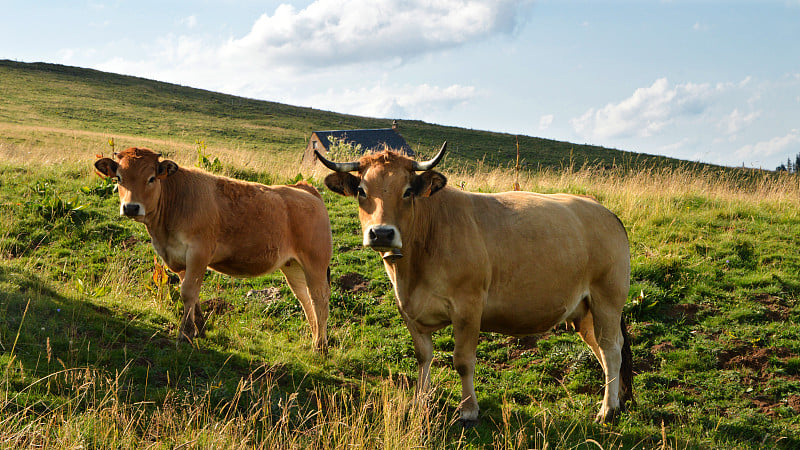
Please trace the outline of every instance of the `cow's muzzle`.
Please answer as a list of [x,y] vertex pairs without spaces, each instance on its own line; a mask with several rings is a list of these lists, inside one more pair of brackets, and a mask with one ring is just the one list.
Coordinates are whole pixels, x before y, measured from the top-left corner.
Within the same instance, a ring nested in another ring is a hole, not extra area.
[[393,250],[402,248],[402,243],[399,231],[395,226],[389,225],[377,225],[371,227],[365,231],[363,244],[368,247],[380,252],[387,252]]
[[129,217],[134,217],[141,216],[145,215],[144,209],[142,205],[138,203],[134,203],[123,203],[120,208],[120,214]]

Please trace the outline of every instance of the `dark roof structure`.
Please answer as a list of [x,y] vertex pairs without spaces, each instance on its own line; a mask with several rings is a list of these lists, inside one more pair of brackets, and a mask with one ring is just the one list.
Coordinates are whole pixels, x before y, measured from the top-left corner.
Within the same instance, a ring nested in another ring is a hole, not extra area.
[[380,151],[387,148],[398,151],[410,156],[414,155],[413,151],[396,129],[390,128],[383,129],[362,129],[350,130],[316,131],[314,132],[327,152],[331,144],[330,137],[356,147],[360,145],[364,151]]

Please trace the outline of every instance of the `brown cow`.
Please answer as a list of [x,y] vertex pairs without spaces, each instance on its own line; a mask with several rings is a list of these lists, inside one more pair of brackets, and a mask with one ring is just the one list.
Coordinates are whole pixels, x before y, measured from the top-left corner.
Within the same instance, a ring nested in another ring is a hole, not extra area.
[[160,154],[145,148],[129,148],[115,155],[120,162],[107,158],[96,160],[95,166],[104,176],[117,178],[119,183],[120,214],[145,224],[155,250],[169,268],[179,275],[184,312],[179,336],[189,340],[203,335],[205,322],[199,303],[199,291],[207,267],[235,277],[253,277],[280,269],[302,306],[311,328],[315,349],[324,351],[327,345],[326,328],[330,295],[329,264],[332,253],[332,238],[328,216],[319,191],[305,183],[287,186],[269,186],[217,176],[194,168],[180,167],[173,161],[160,159]]
[[518,336],[541,333],[564,321],[574,326],[595,354],[605,372],[605,394],[596,421],[610,421],[632,395],[631,350],[621,312],[629,291],[630,263],[627,233],[617,217],[597,202],[582,196],[561,194],[547,195],[524,192],[493,194],[470,193],[446,186],[446,177],[433,169],[445,153],[446,143],[435,158],[422,164],[391,151],[364,156],[357,162],[334,163],[317,154],[320,161],[335,172],[325,178],[326,187],[339,194],[357,197],[364,245],[383,253],[385,269],[393,284],[399,310],[413,339],[419,370],[416,394],[423,401],[429,382],[433,351],[431,333],[452,323],[455,340],[453,362],[462,382],[461,422],[468,427],[478,422],[478,408],[473,383],[477,344],[481,330]]

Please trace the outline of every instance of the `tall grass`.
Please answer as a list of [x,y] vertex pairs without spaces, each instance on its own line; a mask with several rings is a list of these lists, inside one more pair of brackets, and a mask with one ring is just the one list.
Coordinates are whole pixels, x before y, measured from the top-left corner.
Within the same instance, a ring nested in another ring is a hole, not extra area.
[[[377,390],[358,385],[353,392],[335,392],[321,388],[306,392],[284,395],[267,370],[266,375],[241,379],[230,401],[216,402],[208,391],[187,399],[178,399],[168,395],[159,406],[148,402],[135,403],[126,398],[124,383],[126,367],[115,374],[106,374],[88,367],[61,370],[31,382],[30,387],[41,384],[72,385],[75,393],[59,407],[43,410],[33,407],[14,411],[15,395],[4,400],[0,431],[0,446],[39,448],[210,448],[243,449],[247,448],[298,449],[386,448],[393,449],[461,447],[448,445],[447,431],[451,423],[443,407],[421,408],[413,403],[406,390],[399,390],[391,379],[383,381]],[[17,396],[25,394],[26,387]]]

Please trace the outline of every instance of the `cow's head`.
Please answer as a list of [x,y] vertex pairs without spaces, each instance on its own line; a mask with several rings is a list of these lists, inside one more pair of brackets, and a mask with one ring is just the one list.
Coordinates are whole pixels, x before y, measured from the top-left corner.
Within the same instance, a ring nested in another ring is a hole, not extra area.
[[414,204],[419,199],[431,196],[444,187],[447,181],[444,175],[432,170],[442,158],[446,149],[446,141],[436,156],[431,160],[424,162],[418,162],[397,153],[389,151],[365,155],[357,162],[337,163],[328,160],[315,151],[317,157],[325,166],[334,171],[325,178],[325,184],[332,191],[342,195],[357,197],[359,205],[359,214],[363,235],[363,245],[381,252],[393,252],[398,255],[403,245],[403,230],[407,230],[413,217]]
[[131,147],[115,155],[119,162],[109,158],[98,159],[95,163],[95,168],[104,176],[118,179],[118,191],[120,198],[120,214],[142,221],[147,214],[155,209],[161,194],[161,180],[175,173],[178,169],[177,164],[169,160],[160,161],[160,154],[145,148],[137,148]]

